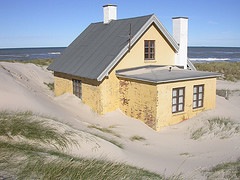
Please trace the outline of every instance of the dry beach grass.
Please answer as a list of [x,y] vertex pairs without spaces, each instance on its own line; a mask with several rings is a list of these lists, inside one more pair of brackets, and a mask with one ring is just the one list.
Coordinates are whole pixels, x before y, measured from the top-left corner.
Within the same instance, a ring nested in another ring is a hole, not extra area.
[[[0,178],[7,179],[11,178],[24,179],[138,179],[142,178],[147,179],[162,179],[160,175],[141,169],[126,165],[122,163],[112,162],[102,159],[91,159],[75,157],[62,152],[61,150],[65,149],[69,146],[74,145],[78,145],[77,141],[72,139],[71,136],[74,132],[59,132],[57,128],[53,127],[54,123],[49,125],[48,121],[54,121],[48,118],[36,115],[31,112],[14,112],[2,111],[0,114],[0,121],[1,125],[0,132]],[[53,145],[50,149],[49,145]]]

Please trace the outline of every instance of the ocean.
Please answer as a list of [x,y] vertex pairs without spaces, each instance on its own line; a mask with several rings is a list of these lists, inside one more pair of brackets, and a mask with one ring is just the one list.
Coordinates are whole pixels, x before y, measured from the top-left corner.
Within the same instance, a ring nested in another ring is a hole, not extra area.
[[50,59],[48,58],[54,59],[61,55],[61,54],[65,48],[66,47],[53,47],[49,48],[12,48],[0,49],[0,61],[3,60],[23,60],[42,59]]
[[[188,50],[188,56],[191,61],[196,62],[203,62],[218,61],[239,62],[240,62],[240,47],[189,47]],[[0,61],[3,60],[22,60],[43,59],[50,59],[48,58],[54,59],[60,56],[63,51],[64,51],[65,47],[53,47],[55,48],[50,47],[52,48],[18,48],[0,49]]]
[[188,56],[191,61],[203,62],[216,61],[228,61],[235,62],[240,61],[240,47],[189,47],[188,50]]

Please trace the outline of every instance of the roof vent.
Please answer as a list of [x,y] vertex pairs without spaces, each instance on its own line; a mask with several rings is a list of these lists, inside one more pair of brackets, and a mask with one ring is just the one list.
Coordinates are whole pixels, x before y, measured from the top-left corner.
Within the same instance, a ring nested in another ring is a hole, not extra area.
[[110,5],[105,5],[103,6],[104,20],[104,24],[109,24],[112,20],[116,20],[117,18],[117,5],[113,5],[109,4]]

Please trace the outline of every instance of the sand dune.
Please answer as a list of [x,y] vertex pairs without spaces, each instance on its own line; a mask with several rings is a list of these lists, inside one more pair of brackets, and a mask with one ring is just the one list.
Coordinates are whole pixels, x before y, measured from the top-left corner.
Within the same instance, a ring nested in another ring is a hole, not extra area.
[[[191,138],[192,133],[202,127],[205,127],[209,124],[208,119],[215,117],[223,117],[230,118],[230,121],[234,123],[234,126],[239,126],[240,120],[240,97],[239,93],[240,87],[240,82],[234,83],[222,81],[217,82],[217,89],[228,89],[233,91],[228,100],[223,97],[217,96],[217,102],[216,109],[204,112],[193,118],[176,125],[164,128],[159,132],[154,131],[141,122],[135,119],[127,117],[119,110],[109,113],[103,116],[98,115],[85,105],[76,97],[70,94],[65,94],[58,97],[54,97],[53,92],[47,87],[46,83],[53,83],[53,75],[44,67],[40,67],[33,64],[27,64],[0,62],[0,110],[19,110],[23,111],[28,110],[38,113],[55,117],[62,123],[75,130],[84,132],[85,140],[79,138],[80,148],[74,147],[67,152],[78,156],[91,157],[105,157],[111,160],[120,161],[159,173],[169,175],[183,173],[184,178],[197,178],[204,179],[200,171],[206,169],[223,162],[234,161],[240,157],[240,132],[234,131],[234,129],[224,132],[223,127],[214,126],[213,130],[206,133],[200,138],[195,140]],[[109,141],[115,141],[123,147],[120,148]],[[105,132],[101,131],[102,127],[111,131]],[[142,137],[138,141],[137,137]],[[88,136],[91,140],[87,141]]]

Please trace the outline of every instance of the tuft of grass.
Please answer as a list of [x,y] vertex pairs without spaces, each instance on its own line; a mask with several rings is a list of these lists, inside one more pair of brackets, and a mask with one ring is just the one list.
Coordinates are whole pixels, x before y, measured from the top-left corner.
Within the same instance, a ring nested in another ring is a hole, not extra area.
[[170,177],[165,177],[164,180],[184,180],[182,173],[179,173],[175,175],[171,175]]
[[121,163],[107,161],[103,159],[99,160],[95,159],[91,159],[77,158],[60,152],[54,151],[50,151],[27,144],[3,142],[0,141],[0,173],[5,171],[7,175],[19,179],[59,179],[60,176],[62,180],[63,179],[163,179],[160,175],[141,169],[137,168]]
[[228,162],[220,164],[219,164],[216,166],[207,171],[207,175],[208,179],[240,179],[240,158],[235,162]]
[[124,148],[123,144],[122,144],[115,140],[111,138],[108,138],[104,136],[97,134],[91,134],[102,139],[109,142],[118,147],[122,149]]
[[[114,126],[110,126],[107,128],[100,127],[96,125],[89,125],[88,128],[91,128],[99,130],[101,132],[110,134],[116,137],[120,138],[122,137],[111,129],[116,127]],[[104,137],[106,136],[101,135],[94,133],[96,134],[92,134],[95,136],[105,140],[113,144],[122,149],[124,148],[122,144],[112,138]]]
[[39,66],[48,66],[55,60],[53,59],[34,59],[32,60],[27,60],[22,62],[25,63],[32,63]]
[[236,123],[235,123],[228,118],[220,117],[214,117],[216,118],[209,119],[204,125],[204,126],[197,129],[191,133],[191,139],[197,140],[205,136],[206,135],[210,135],[210,134],[220,138],[221,139],[228,138],[235,134],[239,134],[240,132],[240,124]]
[[[75,179],[149,179],[163,179],[163,177],[157,174],[148,171],[124,164],[124,163],[111,162],[104,159],[89,159],[76,157],[63,153],[60,148],[54,149],[45,148],[53,141],[56,142],[63,147],[66,147],[65,143],[72,141],[69,137],[64,135],[52,127],[48,126],[46,122],[37,120],[39,117],[30,112],[16,112],[2,111],[0,114],[0,158],[0,178],[3,179]],[[28,140],[29,141],[19,141],[14,137],[19,136]],[[40,145],[38,142],[42,142],[45,146]]]
[[132,136],[130,138],[131,141],[142,141],[146,140],[144,137],[136,135]]
[[115,127],[116,126],[110,126],[107,128],[101,127],[94,125],[89,125],[88,128],[93,128],[105,133],[111,134],[119,138],[122,137],[111,129]]
[[70,144],[75,142],[69,139],[69,135],[66,133],[60,134],[57,129],[49,125],[46,121],[42,120],[37,120],[37,118],[44,119],[41,117],[36,117],[33,113],[29,111],[25,112],[19,112],[1,111],[0,114],[0,136],[4,136],[8,138],[8,139],[12,139],[15,137],[21,137],[38,142],[47,143],[48,143],[58,148],[64,148],[68,146]]
[[52,91],[54,90],[54,83],[48,83],[44,82],[45,85],[49,87],[48,88]]
[[183,156],[190,156],[191,154],[187,152],[183,152],[185,153],[181,153],[178,155]]
[[19,62],[17,63],[22,63],[27,64],[25,63],[30,63],[40,66],[48,66],[55,60],[53,59],[33,59],[31,60],[7,60],[4,62],[10,62],[14,63]]
[[224,75],[223,79],[226,80],[231,81],[235,81],[240,80],[240,62],[209,62],[207,63],[194,63],[194,67],[195,66],[197,70],[203,71],[216,72],[224,74]]
[[203,135],[207,134],[207,130],[206,130],[202,127],[198,129],[193,132],[192,131],[191,138],[192,139],[196,140],[201,138],[202,136],[203,138]]
[[59,159],[48,160],[38,159],[27,164],[21,173],[19,173],[20,179],[24,179],[30,177],[32,178],[37,177],[41,179],[59,179],[61,176],[61,179],[120,179],[163,179],[159,175],[146,171],[142,169],[138,169],[127,165],[118,163],[110,162],[104,160],[88,159],[67,159],[57,158]]

